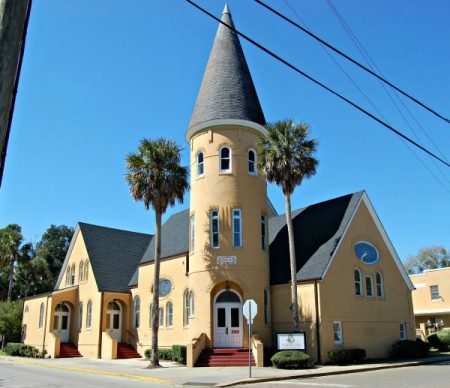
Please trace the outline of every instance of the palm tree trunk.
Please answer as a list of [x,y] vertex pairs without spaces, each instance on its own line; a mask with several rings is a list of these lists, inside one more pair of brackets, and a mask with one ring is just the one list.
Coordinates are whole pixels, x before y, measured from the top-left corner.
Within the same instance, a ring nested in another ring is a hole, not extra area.
[[298,308],[297,285],[296,275],[297,273],[295,247],[294,234],[292,221],[290,193],[285,193],[286,222],[288,229],[289,251],[290,258],[291,280],[291,298],[292,302],[291,307],[294,332],[299,332],[299,319]]
[[161,213],[157,211],[156,214],[156,223],[155,246],[154,269],[153,292],[152,315],[152,343],[151,348],[150,367],[156,367],[160,366],[159,362],[158,345],[159,314],[159,287],[160,267],[161,245]]
[[8,289],[7,300],[10,301],[12,297],[12,292],[14,277],[14,260],[12,257],[11,262],[9,274],[9,285]]

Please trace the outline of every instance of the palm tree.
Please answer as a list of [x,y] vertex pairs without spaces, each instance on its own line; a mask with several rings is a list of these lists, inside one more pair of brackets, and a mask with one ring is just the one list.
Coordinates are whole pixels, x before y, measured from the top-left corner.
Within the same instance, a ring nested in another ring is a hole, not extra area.
[[296,278],[297,270],[291,208],[291,196],[296,186],[300,185],[303,179],[315,175],[318,162],[313,156],[316,150],[318,143],[315,139],[307,139],[309,130],[309,126],[304,123],[297,124],[291,119],[286,119],[270,124],[266,124],[267,134],[263,136],[259,139],[257,144],[259,152],[258,167],[266,176],[267,181],[282,187],[285,198],[286,219],[288,231],[291,277],[291,298],[292,302],[291,306],[294,331],[299,331],[299,321],[297,295],[297,282]]
[[151,316],[152,328],[152,339],[150,367],[159,366],[158,345],[159,305],[159,286],[161,243],[161,218],[169,206],[173,206],[177,200],[183,203],[183,197],[189,186],[187,178],[188,174],[187,168],[180,166],[180,155],[181,149],[174,141],[161,138],[154,140],[143,139],[140,144],[137,153],[131,153],[127,156],[126,161],[128,172],[125,179],[129,184],[132,197],[137,201],[143,201],[147,210],[152,206],[155,212],[156,224],[154,266],[153,299]]

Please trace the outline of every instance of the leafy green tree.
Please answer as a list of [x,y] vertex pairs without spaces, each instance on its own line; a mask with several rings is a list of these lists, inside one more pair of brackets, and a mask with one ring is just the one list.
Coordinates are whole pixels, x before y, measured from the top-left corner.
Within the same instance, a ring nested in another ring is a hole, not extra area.
[[140,144],[137,153],[130,153],[126,158],[128,173],[126,177],[133,199],[137,201],[143,201],[146,209],[152,207],[155,212],[156,222],[155,248],[152,315],[152,339],[150,363],[151,367],[159,366],[158,343],[159,309],[159,287],[161,244],[161,218],[169,206],[173,206],[177,200],[183,202],[185,192],[188,190],[188,169],[180,165],[180,159],[181,148],[173,141],[161,138],[156,140],[143,139]]
[[20,342],[21,338],[23,305],[23,301],[8,301],[10,300],[0,302],[0,332],[4,337],[3,341],[2,346],[7,342]]
[[435,246],[423,248],[418,251],[417,255],[408,257],[404,264],[405,268],[409,274],[415,274],[420,273],[427,269],[436,269],[450,266],[450,252],[442,246]]
[[314,157],[318,143],[315,139],[308,139],[309,127],[306,123],[296,123],[291,119],[286,119],[266,125],[267,133],[259,139],[257,145],[259,154],[258,167],[266,176],[268,182],[281,186],[285,199],[286,220],[288,232],[291,276],[291,306],[294,331],[300,331],[299,320],[296,276],[297,272],[294,235],[291,208],[291,196],[295,188],[301,184],[303,179],[315,175],[318,162]]
[[33,257],[32,259],[19,265],[16,269],[14,286],[13,287],[13,299],[23,299],[30,296],[52,291],[54,287],[54,274],[52,274],[46,261],[40,257]]

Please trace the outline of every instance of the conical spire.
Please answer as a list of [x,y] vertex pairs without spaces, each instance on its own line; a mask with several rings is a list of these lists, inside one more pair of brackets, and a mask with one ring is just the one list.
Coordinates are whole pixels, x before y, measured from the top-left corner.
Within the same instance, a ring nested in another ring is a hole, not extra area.
[[[200,88],[190,121],[189,130],[200,127],[214,120],[232,119],[249,121],[261,125],[265,124],[264,116],[237,34],[224,25],[220,23],[212,48]],[[234,27],[228,5],[225,5],[221,20],[228,25]]]

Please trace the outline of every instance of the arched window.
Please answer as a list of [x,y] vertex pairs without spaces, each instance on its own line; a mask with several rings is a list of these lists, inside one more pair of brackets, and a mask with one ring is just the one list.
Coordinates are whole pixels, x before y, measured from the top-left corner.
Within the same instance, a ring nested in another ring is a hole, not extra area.
[[65,281],[66,286],[69,286],[70,284],[71,273],[71,269],[69,266],[66,271],[66,283]]
[[168,302],[166,308],[166,323],[167,327],[172,327],[173,325],[173,306],[172,302]]
[[183,325],[186,326],[189,324],[190,309],[189,302],[189,290],[186,289],[183,296]]
[[269,291],[270,290],[266,289],[264,291],[264,318],[265,324],[270,324],[271,320],[270,319],[270,296]]
[[376,296],[379,298],[383,298],[384,296],[384,287],[383,278],[381,272],[377,272],[376,275]]
[[230,148],[225,146],[220,149],[220,172],[231,172],[231,152]]
[[238,295],[234,292],[230,290],[226,290],[219,295],[216,300],[216,303],[240,303],[241,301]]
[[24,313],[24,315],[28,315],[29,310],[29,306],[27,306],[29,305],[25,306]]
[[87,306],[86,323],[86,329],[90,329],[91,328],[92,312],[92,302],[90,301],[88,301]]
[[79,274],[78,283],[82,283],[84,279],[84,263],[82,260],[80,263],[79,270]]
[[355,268],[354,273],[354,277],[355,295],[358,296],[363,296],[362,279],[361,275],[361,271],[357,268]]
[[204,175],[204,156],[202,152],[199,152],[197,155],[197,176],[200,177]]
[[159,307],[159,327],[164,327],[164,309],[163,307]]
[[152,325],[152,310],[153,304],[150,304],[149,309],[149,326],[151,329]]
[[189,294],[189,316],[192,317],[194,316],[195,312],[195,299],[193,291],[190,291]]
[[72,266],[71,273],[71,277],[70,284],[73,285],[75,284],[76,268],[74,263]]
[[256,152],[252,149],[251,148],[248,152],[248,173],[251,175],[256,175]]
[[86,260],[84,270],[84,280],[85,282],[88,281],[89,269],[89,260]]
[[83,304],[81,301],[79,304],[79,309],[78,330],[80,330],[82,329],[83,313]]
[[134,299],[134,326],[135,328],[139,328],[140,326],[140,300],[139,296],[136,296]]
[[38,329],[41,330],[43,329],[44,315],[44,303],[41,303],[40,307],[39,318],[39,324]]

